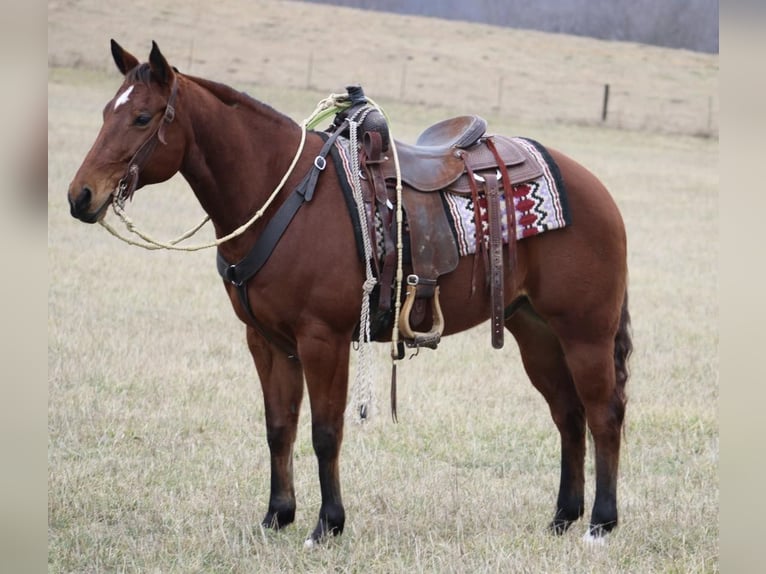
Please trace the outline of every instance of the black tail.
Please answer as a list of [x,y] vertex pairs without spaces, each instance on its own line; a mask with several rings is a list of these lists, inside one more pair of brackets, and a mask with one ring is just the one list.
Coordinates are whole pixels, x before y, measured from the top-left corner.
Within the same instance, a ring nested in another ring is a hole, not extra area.
[[628,293],[626,289],[620,317],[619,327],[615,337],[614,356],[616,379],[617,387],[624,398],[624,389],[629,376],[628,360],[633,350],[633,345],[631,335],[631,325],[630,314],[628,308]]

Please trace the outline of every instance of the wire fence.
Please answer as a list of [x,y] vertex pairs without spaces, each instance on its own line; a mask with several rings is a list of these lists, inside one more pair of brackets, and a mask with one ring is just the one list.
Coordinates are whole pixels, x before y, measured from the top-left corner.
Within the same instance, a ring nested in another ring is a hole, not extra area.
[[304,69],[286,78],[282,63],[275,69],[267,62],[252,79],[253,84],[324,91],[337,91],[349,83],[361,83],[370,96],[416,105],[461,109],[478,113],[482,111],[525,120],[608,126],[620,129],[692,135],[702,137],[719,137],[719,99],[716,82],[684,83],[683,79],[669,75],[657,78],[639,78],[626,75],[622,78],[599,80],[595,78],[546,78],[545,74],[497,68],[487,64],[481,67],[454,61],[448,64],[409,57],[367,70],[362,63],[355,68],[352,58],[342,68],[309,55],[304,62]]
[[[720,106],[717,85],[717,59],[713,71],[707,59],[699,66],[682,65],[660,69],[636,70],[631,75],[618,68],[601,70],[596,65],[539,67],[512,60],[506,65],[498,65],[496,61],[466,57],[444,57],[443,53],[389,54],[371,61],[369,54],[353,52],[341,59],[324,54],[302,53],[297,57],[275,58],[264,57],[248,64],[224,56],[204,61],[196,58],[193,45],[181,51],[188,54],[185,62],[179,63],[182,70],[216,79],[257,95],[257,86],[326,92],[341,92],[347,84],[360,83],[368,95],[379,101],[384,100],[419,106],[444,108],[461,113],[495,114],[524,121],[567,123],[585,125],[603,125],[619,129],[681,134],[718,138]],[[115,71],[111,58],[95,60],[76,54],[49,55],[49,67],[71,67]]]

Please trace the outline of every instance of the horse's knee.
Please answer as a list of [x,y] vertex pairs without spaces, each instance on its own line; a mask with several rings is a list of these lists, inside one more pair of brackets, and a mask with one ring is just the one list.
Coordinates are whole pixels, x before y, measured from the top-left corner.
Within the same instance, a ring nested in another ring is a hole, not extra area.
[[295,428],[291,425],[268,425],[266,434],[267,442],[270,450],[275,453],[281,453],[290,448],[294,440],[295,432]]
[[619,389],[616,389],[613,397],[610,403],[610,413],[612,418],[619,427],[621,427],[624,421],[627,401],[623,393]]
[[626,409],[626,402],[619,392],[615,391],[608,399],[595,403],[591,403],[587,409],[587,422],[592,434],[597,441],[601,437],[607,438],[614,437],[618,440],[624,421]]
[[320,459],[333,459],[338,456],[340,443],[342,436],[341,430],[333,426],[322,423],[314,423],[312,426],[312,443],[316,456]]

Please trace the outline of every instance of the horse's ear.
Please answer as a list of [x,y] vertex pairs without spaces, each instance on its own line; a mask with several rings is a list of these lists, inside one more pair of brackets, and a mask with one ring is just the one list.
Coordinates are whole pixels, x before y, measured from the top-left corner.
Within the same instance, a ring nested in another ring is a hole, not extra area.
[[139,61],[131,54],[126,51],[113,39],[111,39],[111,50],[113,58],[117,67],[124,76],[127,72],[139,65]]
[[163,84],[169,84],[174,76],[174,71],[161,53],[155,41],[152,41],[152,48],[149,59],[152,74],[157,81]]

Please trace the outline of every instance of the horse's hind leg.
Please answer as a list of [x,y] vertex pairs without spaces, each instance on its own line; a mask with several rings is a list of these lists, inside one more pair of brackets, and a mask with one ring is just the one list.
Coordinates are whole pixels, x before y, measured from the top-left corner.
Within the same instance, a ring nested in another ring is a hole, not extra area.
[[267,439],[270,452],[271,472],[270,495],[267,513],[261,522],[263,526],[277,529],[294,522],[296,503],[293,476],[293,449],[303,391],[302,369],[300,363],[290,358],[282,351],[273,349],[252,327],[247,328],[247,341],[257,369],[264,397]]
[[560,482],[555,514],[549,528],[556,534],[563,534],[572,523],[580,518],[584,510],[585,411],[574,386],[558,339],[545,322],[539,317],[525,298],[516,310],[506,321],[506,326],[514,336],[519,346],[524,367],[532,383],[541,393],[549,404],[551,415],[559,431],[561,440],[561,465]]
[[584,406],[587,423],[592,435],[595,449],[596,491],[588,534],[598,537],[612,530],[618,524],[617,497],[617,479],[622,427],[625,411],[624,385],[627,378],[625,363],[632,347],[628,331],[629,319],[626,296],[616,335],[599,338],[582,336],[582,322],[580,317],[557,321],[553,328],[559,333],[568,366],[573,378],[576,390]]

